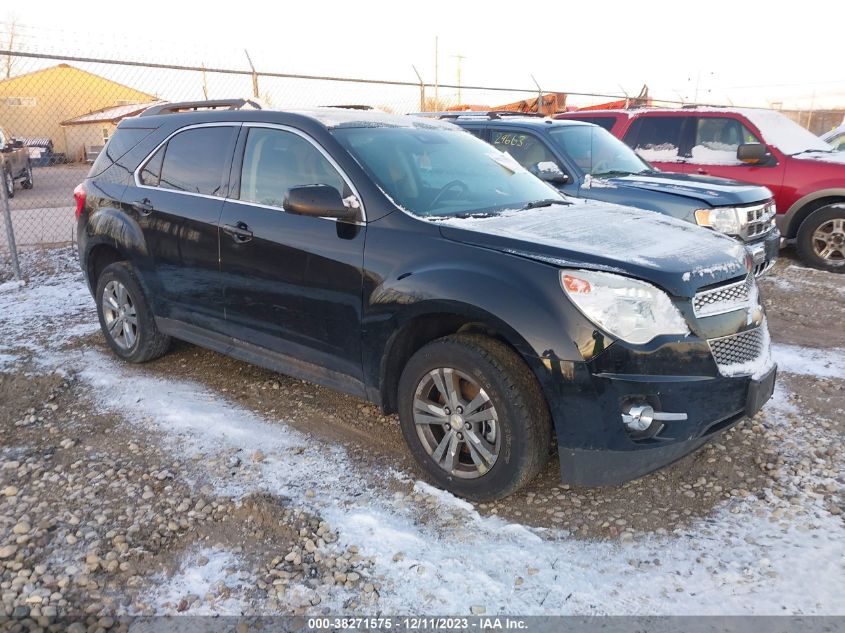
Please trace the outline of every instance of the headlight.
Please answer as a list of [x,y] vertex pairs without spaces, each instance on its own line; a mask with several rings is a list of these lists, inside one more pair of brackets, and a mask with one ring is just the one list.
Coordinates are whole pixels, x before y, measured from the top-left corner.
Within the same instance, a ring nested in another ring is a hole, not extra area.
[[576,306],[589,320],[612,336],[634,344],[644,344],[659,335],[674,334],[690,334],[686,322],[666,293],[648,283],[609,273],[580,270],[562,270],[560,276],[563,289]]
[[733,208],[717,208],[713,209],[701,209],[695,211],[695,220],[699,226],[709,227],[717,231],[730,235],[739,235],[744,225],[745,213],[741,215],[737,209]]

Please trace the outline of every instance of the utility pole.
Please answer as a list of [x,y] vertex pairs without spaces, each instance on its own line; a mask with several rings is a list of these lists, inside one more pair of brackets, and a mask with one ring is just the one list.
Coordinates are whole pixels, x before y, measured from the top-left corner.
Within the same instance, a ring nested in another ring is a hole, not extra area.
[[457,85],[458,89],[457,96],[457,105],[461,106],[461,64],[463,59],[466,59],[466,56],[459,54],[451,56],[457,59]]
[[439,63],[438,36],[435,36],[435,83],[434,87],[435,91],[434,96],[435,101],[433,111],[440,111],[439,96]]

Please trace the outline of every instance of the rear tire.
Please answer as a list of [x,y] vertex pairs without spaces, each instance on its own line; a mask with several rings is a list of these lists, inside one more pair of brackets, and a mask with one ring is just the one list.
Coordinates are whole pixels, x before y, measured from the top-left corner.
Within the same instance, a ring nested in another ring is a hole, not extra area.
[[401,429],[412,454],[436,485],[462,497],[477,501],[495,500],[511,494],[532,480],[548,461],[551,442],[551,424],[545,400],[531,371],[514,351],[497,340],[474,334],[457,334],[438,339],[420,349],[407,363],[399,380],[398,405]]
[[821,207],[810,214],[800,225],[797,236],[796,245],[799,254],[802,260],[813,267],[833,272],[845,273],[845,203],[838,203]]
[[26,190],[32,189],[34,185],[34,180],[33,175],[32,166],[30,162],[28,162],[25,172],[25,176],[21,183],[22,188]]
[[100,324],[107,343],[114,353],[124,360],[134,363],[142,363],[158,358],[166,353],[170,345],[170,337],[161,333],[156,326],[154,316],[131,266],[126,262],[117,262],[105,267],[98,280],[95,297]]

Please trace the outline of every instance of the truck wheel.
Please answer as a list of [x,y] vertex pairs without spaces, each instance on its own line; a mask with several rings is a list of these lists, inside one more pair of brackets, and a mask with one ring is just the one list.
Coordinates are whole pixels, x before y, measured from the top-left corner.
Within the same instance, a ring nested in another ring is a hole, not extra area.
[[22,188],[28,190],[33,188],[34,184],[32,166],[30,162],[28,162],[25,170],[25,174],[24,178],[21,183]]
[[4,174],[4,178],[7,195],[9,199],[13,198],[15,193],[14,184],[14,180],[12,174],[9,170],[5,170]]
[[803,261],[817,268],[840,273],[845,272],[845,203],[838,203],[822,207],[811,213],[800,225],[797,236],[797,249]]
[[125,262],[117,262],[105,268],[99,278],[95,296],[100,324],[109,347],[122,359],[135,363],[142,363],[162,356],[170,346],[170,337],[161,333],[156,326],[153,314],[130,265]]
[[551,426],[548,410],[538,384],[522,359],[503,343],[481,335],[459,334],[439,339],[425,346],[412,356],[404,369],[399,383],[398,404],[401,429],[413,456],[437,485],[457,495],[478,501],[494,500],[511,494],[533,479],[547,462],[551,441]]

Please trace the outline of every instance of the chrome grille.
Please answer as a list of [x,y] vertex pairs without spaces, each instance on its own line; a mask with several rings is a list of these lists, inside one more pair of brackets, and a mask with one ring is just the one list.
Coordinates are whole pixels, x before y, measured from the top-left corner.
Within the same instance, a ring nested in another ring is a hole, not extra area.
[[745,240],[752,240],[771,231],[773,227],[772,218],[775,216],[776,210],[774,203],[770,201],[764,204],[747,207],[742,207],[738,209],[740,214],[745,213],[745,223],[740,236]]
[[697,293],[693,299],[694,314],[698,317],[720,314],[744,308],[750,303],[755,285],[754,276],[748,275],[744,280],[727,285]]
[[737,375],[731,368],[753,362],[764,355],[768,355],[768,334],[765,323],[759,327],[737,334],[710,340],[708,342],[711,352],[720,370],[723,375]]

